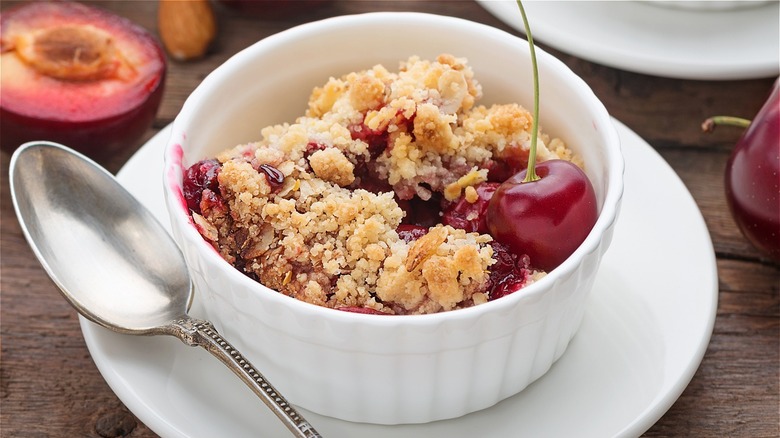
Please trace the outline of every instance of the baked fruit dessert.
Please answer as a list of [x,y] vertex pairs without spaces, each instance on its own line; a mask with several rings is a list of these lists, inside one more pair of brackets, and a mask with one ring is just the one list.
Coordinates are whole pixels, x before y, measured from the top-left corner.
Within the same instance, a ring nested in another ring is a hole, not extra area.
[[[292,123],[265,127],[259,141],[238,146],[192,165],[184,172],[183,191],[195,227],[225,260],[250,277],[279,292],[313,304],[351,312],[386,314],[424,314],[469,307],[502,297],[538,280],[546,273],[528,256],[491,237],[486,220],[490,200],[503,183],[527,167],[533,116],[518,104],[477,105],[483,91],[466,60],[445,53],[430,61],[411,56],[393,73],[382,65],[329,80],[312,91],[305,114]],[[583,165],[563,141],[539,132],[536,152],[538,162],[564,160]]]

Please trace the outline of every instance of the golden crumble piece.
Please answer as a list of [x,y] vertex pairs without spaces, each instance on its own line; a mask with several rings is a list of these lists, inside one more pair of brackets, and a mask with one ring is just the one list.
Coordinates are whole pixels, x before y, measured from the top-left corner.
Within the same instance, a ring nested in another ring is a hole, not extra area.
[[473,203],[477,199],[473,197],[477,194],[473,186],[474,186],[482,182],[487,181],[487,171],[484,169],[477,169],[475,166],[471,171],[454,182],[446,186],[444,192],[445,200],[452,201],[460,197],[462,189],[472,189],[469,196],[474,200],[469,202]]
[[426,298],[425,288],[420,277],[402,269],[393,273],[393,275],[384,275],[380,276],[377,286],[377,295],[383,302],[392,303],[404,309],[404,313],[417,313],[413,311],[417,309]]
[[327,297],[325,292],[320,284],[313,280],[307,282],[303,290],[304,300],[313,304],[319,305],[323,305],[327,302]]
[[483,304],[489,301],[488,295],[480,292],[481,293],[474,293],[472,296],[473,305],[478,305]]
[[572,154],[572,152],[565,144],[560,138],[554,138],[549,141],[546,148],[554,159],[555,157],[573,162],[576,165],[581,168],[584,168],[584,163],[581,156]]
[[436,302],[441,306],[443,310],[450,310],[454,308],[456,304],[464,299],[463,289],[461,289],[457,279],[459,272],[453,260],[446,258],[436,257],[423,264],[421,271],[423,277],[428,285],[429,295],[430,299]]
[[465,77],[461,72],[454,70],[447,70],[439,77],[438,88],[440,94],[441,100],[439,107],[441,112],[448,114],[455,114],[463,107],[464,102],[469,96],[469,88]]
[[473,186],[468,186],[465,190],[464,196],[465,196],[466,201],[472,204],[476,202],[479,198],[479,194]]
[[322,87],[318,87],[313,90],[309,102],[309,109],[306,116],[315,117],[320,117],[329,111],[337,100],[346,92],[347,86],[343,81],[333,78],[332,78]]
[[454,70],[463,70],[467,67],[465,58],[458,58],[450,54],[441,54],[437,56],[436,61],[442,64],[450,65]]
[[481,87],[478,82],[474,80],[473,72],[468,65],[466,58],[458,58],[450,54],[442,54],[437,57],[437,62],[448,65],[454,70],[458,72],[462,72],[464,81],[462,84],[458,79],[459,85],[465,84],[467,93],[462,98],[460,102],[460,110],[467,111],[473,107],[476,101],[482,94]]
[[452,131],[451,123],[455,122],[455,118],[441,113],[438,107],[431,104],[420,104],[417,108],[413,132],[415,136],[418,147],[424,151],[429,150],[439,153],[445,153],[458,147],[458,142]]
[[310,155],[309,159],[309,163],[316,176],[325,181],[331,182],[345,188],[355,181],[354,166],[344,154],[343,152],[336,148],[325,148],[327,149],[317,151]]
[[443,55],[436,61],[423,60],[416,56],[411,57],[401,64],[398,76],[390,88],[389,100],[400,98],[408,98],[418,102],[431,102],[443,108],[443,112],[454,113],[470,109],[474,103],[482,94],[481,87],[474,78],[472,69],[465,63],[465,59],[452,57],[451,55]]
[[373,130],[393,132],[398,131],[400,125],[407,119],[413,116],[416,110],[416,105],[414,101],[403,98],[392,101],[386,105],[376,110],[371,110],[366,113],[364,121],[367,127]]
[[221,188],[225,188],[231,192],[228,196],[234,195],[237,203],[241,204],[240,209],[247,214],[252,214],[257,201],[262,199],[271,193],[271,188],[265,175],[258,172],[254,169],[250,163],[243,161],[232,160],[224,163],[218,177],[219,183]]
[[349,86],[349,94],[350,102],[353,108],[358,111],[365,111],[378,108],[383,102],[385,91],[385,85],[379,78],[367,73],[365,74],[350,74],[347,78]]
[[510,137],[519,132],[529,132],[532,125],[532,114],[524,108],[516,104],[509,104],[507,105],[494,105],[489,108],[486,115],[487,120],[489,121],[493,131],[502,136]]
[[408,247],[397,249],[385,261],[384,267],[377,284],[377,296],[384,301],[395,303],[403,307],[402,313],[429,313],[453,309],[470,300],[473,294],[482,292],[488,277],[488,267],[493,263],[492,250],[487,243],[491,240],[490,236],[470,233],[447,226],[438,225]]

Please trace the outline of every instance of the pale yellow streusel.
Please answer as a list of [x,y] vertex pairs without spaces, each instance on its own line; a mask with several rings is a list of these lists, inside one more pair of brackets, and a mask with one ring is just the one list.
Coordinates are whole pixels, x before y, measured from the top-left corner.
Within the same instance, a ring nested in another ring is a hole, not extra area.
[[[398,205],[410,199],[453,202],[463,197],[473,204],[478,198],[475,187],[491,179],[491,169],[502,166],[516,172],[528,156],[532,115],[518,104],[477,105],[483,91],[466,59],[444,54],[431,61],[411,56],[393,73],[381,65],[328,80],[312,91],[305,114],[293,122],[265,127],[258,141],[238,146],[219,154],[219,194],[204,190],[199,211],[193,211],[194,224],[228,262],[270,288],[303,301],[332,308],[361,308],[391,314],[434,313],[486,303],[493,257],[492,237],[438,224],[417,239],[400,238],[398,230],[407,212]],[[539,132],[538,160],[557,158],[580,162],[561,140]]]

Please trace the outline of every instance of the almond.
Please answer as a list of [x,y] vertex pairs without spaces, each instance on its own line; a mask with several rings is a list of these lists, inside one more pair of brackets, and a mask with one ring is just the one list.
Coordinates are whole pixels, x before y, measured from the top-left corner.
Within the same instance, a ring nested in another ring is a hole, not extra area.
[[215,15],[209,0],[160,0],[158,10],[158,29],[162,42],[170,56],[174,59],[184,61],[198,58],[203,56],[216,35],[216,22]]
[[424,236],[417,239],[409,251],[405,263],[405,267],[408,272],[411,272],[423,263],[426,259],[435,254],[441,244],[445,242],[448,236],[448,232],[446,227],[438,226],[430,229]]

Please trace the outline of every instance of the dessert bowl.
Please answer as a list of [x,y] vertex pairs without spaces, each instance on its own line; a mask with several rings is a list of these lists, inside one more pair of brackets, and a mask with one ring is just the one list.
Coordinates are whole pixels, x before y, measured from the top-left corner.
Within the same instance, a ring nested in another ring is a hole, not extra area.
[[274,291],[247,277],[225,261],[197,231],[184,201],[182,186],[184,168],[236,145],[258,140],[261,127],[291,121],[304,112],[311,89],[334,77],[382,64],[391,68],[414,54],[431,60],[443,52],[467,58],[484,90],[483,104],[517,102],[529,109],[533,107],[532,70],[527,42],[498,29],[461,19],[418,13],[374,13],[333,18],[299,26],[264,39],[239,53],[212,72],[191,94],[174,122],[165,152],[164,190],[174,238],[181,247],[209,319],[242,350],[292,403],[317,413],[350,421],[389,424],[429,422],[464,415],[490,406],[517,393],[545,373],[563,353],[577,330],[602,256],[610,244],[622,194],[623,163],[618,137],[607,111],[588,86],[561,62],[537,49],[541,92],[541,124],[581,156],[597,197],[599,218],[582,245],[565,261],[540,280],[508,296],[473,307],[428,315],[381,316],[337,311],[303,302]]

